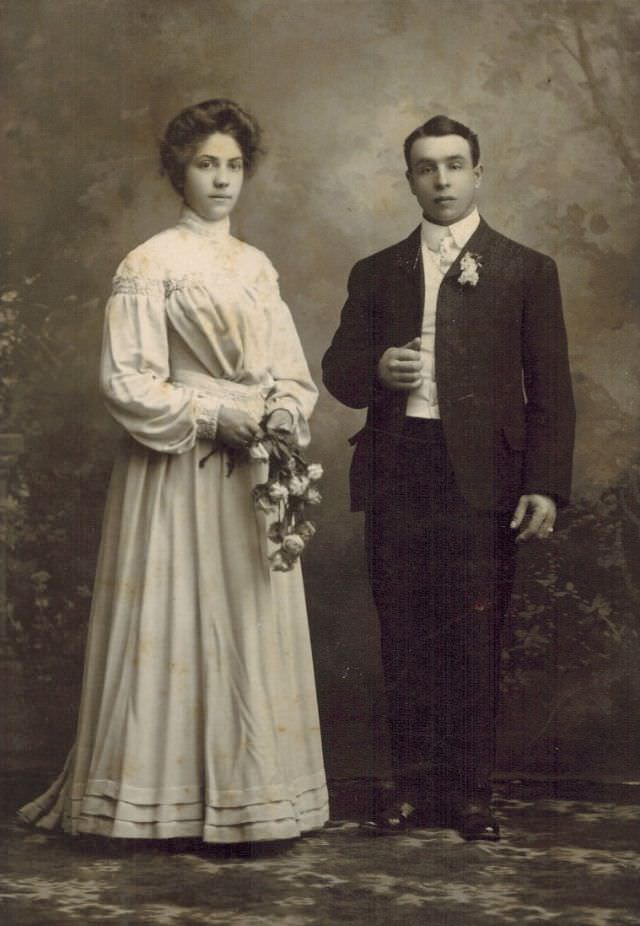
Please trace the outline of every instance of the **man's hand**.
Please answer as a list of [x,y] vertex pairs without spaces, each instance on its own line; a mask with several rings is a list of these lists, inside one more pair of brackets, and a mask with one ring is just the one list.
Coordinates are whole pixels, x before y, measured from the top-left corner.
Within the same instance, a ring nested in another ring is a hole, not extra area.
[[255,440],[263,436],[262,430],[258,422],[251,416],[242,410],[231,408],[223,405],[220,409],[218,419],[218,435],[225,444],[238,448],[246,448]]
[[378,375],[383,384],[389,389],[405,391],[410,391],[418,387],[422,381],[422,361],[420,351],[420,338],[415,338],[404,346],[388,348],[383,354],[378,363]]
[[532,538],[547,539],[553,533],[557,512],[556,505],[553,499],[544,495],[530,494],[521,496],[510,525],[512,529],[520,529],[528,514],[528,520],[516,537],[516,542],[526,542]]

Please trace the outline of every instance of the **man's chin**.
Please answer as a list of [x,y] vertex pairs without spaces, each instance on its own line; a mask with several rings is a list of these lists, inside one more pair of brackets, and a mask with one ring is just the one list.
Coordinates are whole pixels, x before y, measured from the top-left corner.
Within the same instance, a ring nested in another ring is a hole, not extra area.
[[444,225],[450,225],[461,220],[470,214],[474,207],[467,209],[461,209],[460,204],[456,201],[452,201],[447,203],[435,204],[429,209],[424,211],[424,215],[427,220],[435,224]]
[[440,225],[448,225],[457,220],[457,216],[454,215],[453,211],[440,208],[428,211],[426,210],[422,213],[426,219],[433,224]]

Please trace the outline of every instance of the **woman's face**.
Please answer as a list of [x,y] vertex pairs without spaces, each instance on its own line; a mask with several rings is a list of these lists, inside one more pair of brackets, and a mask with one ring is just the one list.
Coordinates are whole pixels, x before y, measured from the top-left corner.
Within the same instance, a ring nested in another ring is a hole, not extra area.
[[202,218],[208,221],[218,221],[228,216],[234,208],[242,188],[244,176],[244,165],[242,152],[236,140],[230,135],[217,132],[207,137],[199,146],[185,169],[185,178],[183,196],[185,203]]

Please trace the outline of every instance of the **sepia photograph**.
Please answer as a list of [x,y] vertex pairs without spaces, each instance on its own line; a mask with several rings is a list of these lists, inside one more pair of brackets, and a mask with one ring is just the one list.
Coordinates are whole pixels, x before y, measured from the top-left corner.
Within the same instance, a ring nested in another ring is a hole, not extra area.
[[0,894],[6,926],[374,926],[521,926],[638,926],[640,862],[640,222],[640,8],[624,0],[0,0],[3,219],[0,234]]

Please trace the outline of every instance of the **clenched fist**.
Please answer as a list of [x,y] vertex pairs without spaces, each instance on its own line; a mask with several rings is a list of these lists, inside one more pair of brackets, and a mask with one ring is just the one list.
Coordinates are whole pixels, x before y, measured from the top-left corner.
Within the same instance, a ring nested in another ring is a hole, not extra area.
[[377,370],[379,378],[386,387],[394,390],[411,391],[419,387],[422,381],[422,362],[420,350],[420,338],[415,338],[404,346],[388,348],[383,354],[379,361]]

